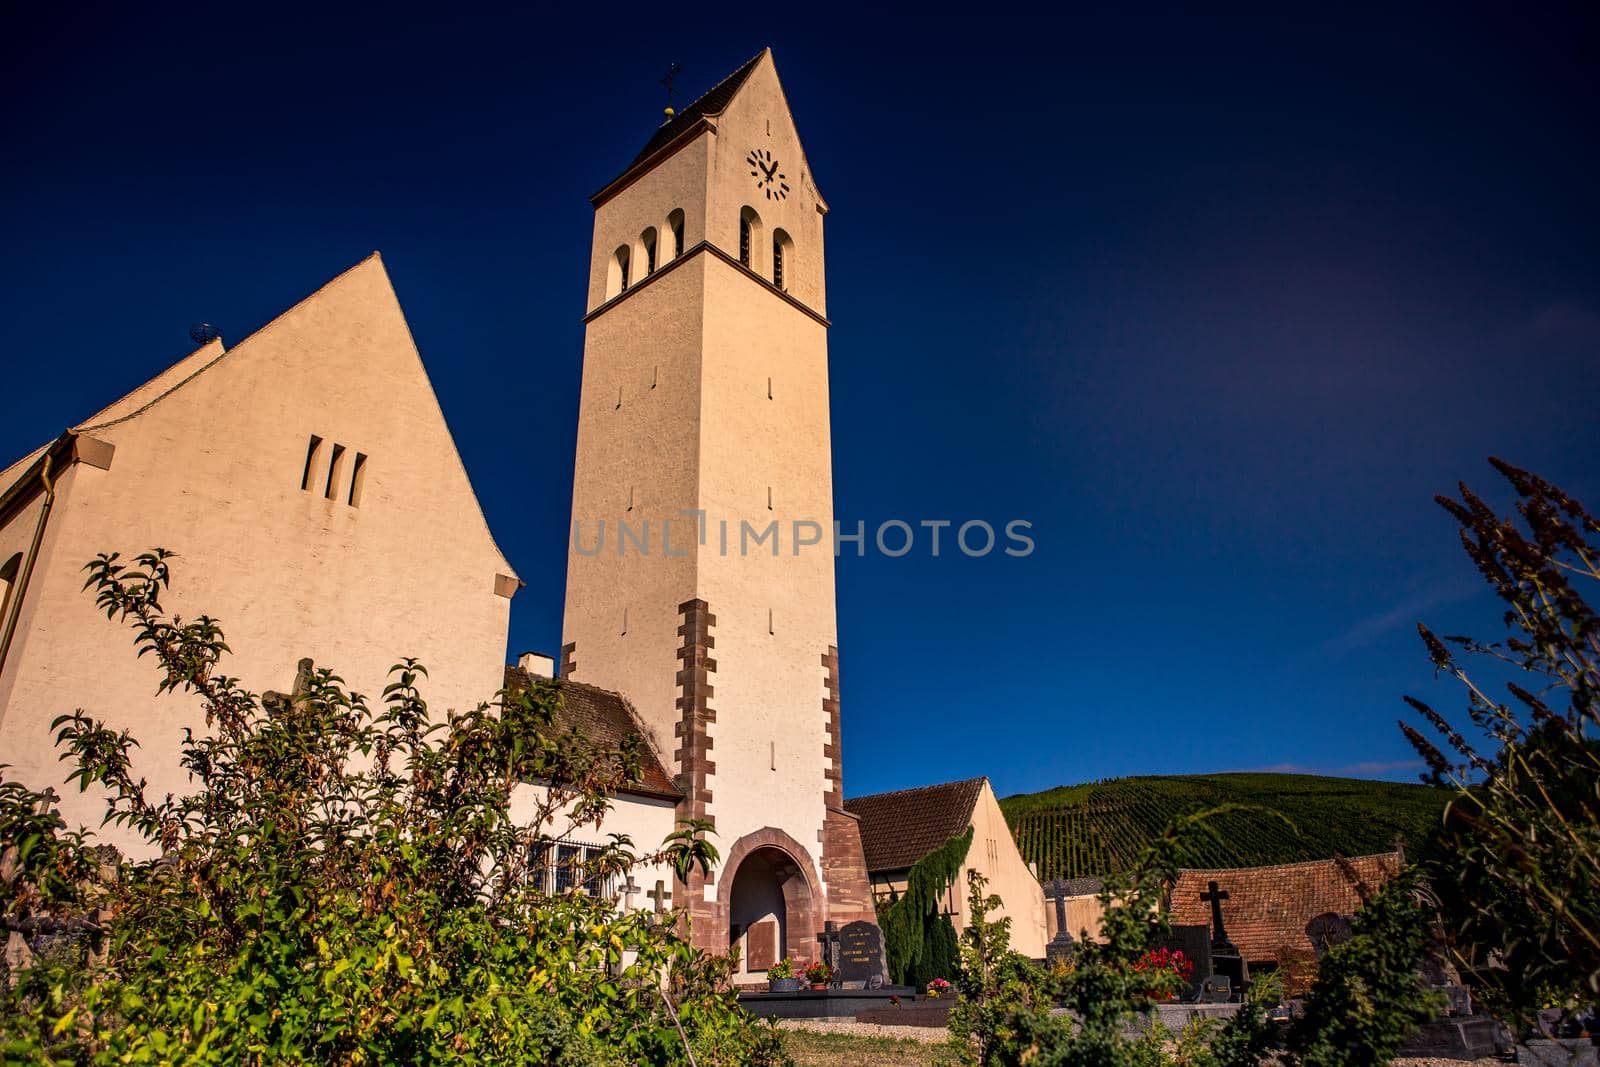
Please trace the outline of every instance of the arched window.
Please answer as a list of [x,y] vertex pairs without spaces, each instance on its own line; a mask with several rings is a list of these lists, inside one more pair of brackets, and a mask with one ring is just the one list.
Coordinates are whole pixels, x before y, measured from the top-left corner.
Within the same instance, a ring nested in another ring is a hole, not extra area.
[[624,244],[616,249],[609,261],[606,294],[607,299],[613,298],[627,289],[630,283],[630,249]]
[[685,215],[681,209],[675,209],[667,216],[667,225],[672,237],[672,255],[674,259],[682,255],[684,250],[684,239]]
[[773,266],[772,275],[774,285],[780,289],[785,289],[785,270],[788,265],[792,255],[793,243],[786,231],[780,228],[773,231]]
[[644,274],[647,276],[656,270],[658,260],[657,249],[657,230],[653,227],[649,227],[642,232],[640,240],[644,253]]
[[753,208],[746,206],[741,210],[739,233],[739,259],[744,266],[752,270],[757,270],[759,265],[755,261],[761,247],[762,227],[760,218]]

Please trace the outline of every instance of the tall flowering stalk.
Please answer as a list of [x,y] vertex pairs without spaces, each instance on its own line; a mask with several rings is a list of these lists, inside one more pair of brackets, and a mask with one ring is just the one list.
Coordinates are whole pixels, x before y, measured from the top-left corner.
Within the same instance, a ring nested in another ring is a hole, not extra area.
[[[1600,520],[1558,487],[1499,459],[1490,461],[1517,493],[1516,518],[1500,516],[1463,483],[1457,497],[1437,500],[1458,522],[1463,549],[1504,605],[1505,639],[1489,643],[1464,636],[1439,636],[1419,623],[1419,632],[1437,672],[1455,678],[1467,692],[1467,714],[1480,736],[1475,742],[1427,703],[1408,696],[1407,702],[1431,724],[1439,744],[1404,722],[1401,727],[1429,766],[1428,780],[1454,788],[1455,795],[1446,812],[1433,881],[1457,963],[1473,978],[1483,999],[1528,1030],[1540,1004],[1600,997],[1600,689],[1600,621],[1589,601],[1600,582]],[[1501,697],[1466,668],[1470,662],[1511,674]]]

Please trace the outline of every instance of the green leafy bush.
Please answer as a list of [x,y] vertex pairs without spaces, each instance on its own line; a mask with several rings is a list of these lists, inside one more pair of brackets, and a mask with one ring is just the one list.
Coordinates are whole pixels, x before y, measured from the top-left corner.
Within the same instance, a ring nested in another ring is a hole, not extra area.
[[1109,880],[1100,897],[1105,914],[1100,940],[1082,942],[1068,965],[1046,974],[1009,950],[1008,921],[987,918],[1002,902],[984,893],[981,875],[973,880],[970,904],[972,922],[963,936],[963,966],[950,1023],[952,1041],[966,1062],[987,1067],[1253,1067],[1268,1063],[1322,1067],[1387,1063],[1397,1045],[1431,1014],[1432,1005],[1416,974],[1431,938],[1425,903],[1416,889],[1417,871],[1409,871],[1357,913],[1354,937],[1331,954],[1309,998],[1307,1011],[1282,1050],[1265,1013],[1281,996],[1281,988],[1272,977],[1253,983],[1240,1010],[1220,1026],[1195,1026],[1171,1041],[1151,1014],[1156,1004],[1183,984],[1174,971],[1153,972],[1142,963],[1168,927],[1162,900],[1178,873],[1178,862],[1195,836],[1216,833],[1214,813],[1201,812],[1176,821],[1149,845],[1130,870]]
[[[154,658],[162,691],[191,694],[203,705],[208,731],[185,736],[182,759],[197,785],[191,796],[151,798],[130,770],[132,738],[80,713],[58,719],[59,738],[79,786],[108,792],[108,821],[129,828],[161,854],[156,861],[114,864],[108,876],[81,836],[66,833],[42,797],[13,782],[0,783],[0,818],[9,864],[1,902],[9,927],[30,921],[66,934],[30,967],[5,974],[0,1033],[8,1062],[421,1064],[425,1063],[678,1064],[764,1064],[785,1062],[777,1033],[741,1012],[728,989],[728,961],[704,956],[650,913],[623,913],[578,890],[546,897],[528,876],[541,819],[515,824],[507,814],[512,788],[521,781],[550,784],[540,815],[566,809],[593,823],[605,813],[609,793],[638,773],[638,748],[599,749],[555,727],[557,691],[541,684],[463,712],[435,716],[421,696],[424,667],[410,660],[397,665],[378,705],[370,704],[327,669],[310,672],[292,696],[264,701],[221,673],[228,649],[215,620],[168,618],[159,602],[170,581],[168,554],[157,550],[124,566],[113,554],[91,563],[88,583],[108,617],[131,624],[139,653]],[[716,858],[700,826],[686,826],[654,854],[685,873]],[[625,873],[637,859],[627,838],[614,836],[586,874]]]

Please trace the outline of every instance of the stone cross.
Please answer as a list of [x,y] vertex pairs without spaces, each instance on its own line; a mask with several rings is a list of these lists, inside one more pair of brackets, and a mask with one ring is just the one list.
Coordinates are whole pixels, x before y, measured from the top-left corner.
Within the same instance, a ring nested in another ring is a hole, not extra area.
[[630,912],[634,910],[633,900],[636,893],[640,892],[642,887],[636,884],[630,873],[625,884],[619,888],[623,899],[624,910]]
[[658,879],[655,884],[655,888],[644,895],[653,900],[655,913],[660,914],[664,913],[670,904],[672,893],[665,888],[665,883]]
[[1233,955],[1238,953],[1227,939],[1224,925],[1221,905],[1223,901],[1230,899],[1229,891],[1220,889],[1217,881],[1213,880],[1208,883],[1208,891],[1200,893],[1200,901],[1211,903],[1212,917],[1212,944],[1225,950],[1221,954]]
[[1047,899],[1052,899],[1055,905],[1056,923],[1056,933],[1051,944],[1068,945],[1073,943],[1072,934],[1068,928],[1066,914],[1066,900],[1068,896],[1068,885],[1064,880],[1056,879],[1045,882],[1043,888]]

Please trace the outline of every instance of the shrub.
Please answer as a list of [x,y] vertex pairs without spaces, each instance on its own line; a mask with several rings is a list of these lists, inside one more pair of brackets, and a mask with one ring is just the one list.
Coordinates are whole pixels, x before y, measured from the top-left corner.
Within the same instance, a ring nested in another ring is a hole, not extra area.
[[[1439,745],[1405,723],[1400,725],[1429,766],[1428,780],[1450,786],[1454,792],[1429,862],[1453,957],[1488,1006],[1528,1033],[1545,1001],[1569,1004],[1600,998],[1600,803],[1600,618],[1587,600],[1600,580],[1600,520],[1560,489],[1501,460],[1490,460],[1517,493],[1517,518],[1503,518],[1463,484],[1458,499],[1436,498],[1460,525],[1460,539],[1469,557],[1505,606],[1506,640],[1486,643],[1463,636],[1438,637],[1419,623],[1419,632],[1436,669],[1460,682],[1467,694],[1467,715],[1484,740],[1474,744],[1442,715],[1415,697],[1406,700],[1433,725]],[[1513,676],[1503,684],[1508,699],[1498,699],[1465,668],[1469,660]]]
[[887,969],[893,982],[921,988],[932,978],[950,976],[960,964],[955,931],[948,917],[939,912],[939,903],[958,876],[973,839],[973,829],[969,826],[964,833],[953,837],[917,861],[908,873],[906,891],[879,913],[885,940]]
[[[541,822],[514,824],[507,811],[518,781],[550,782],[549,803],[598,822],[613,790],[639,771],[636,745],[603,751],[554,728],[557,691],[541,684],[465,711],[435,716],[422,698],[423,665],[402,661],[376,707],[326,669],[311,671],[293,696],[265,703],[220,672],[229,649],[215,620],[168,618],[159,603],[170,579],[168,554],[157,550],[125,565],[112,554],[90,564],[89,584],[107,616],[131,624],[139,653],[154,658],[161,691],[191,694],[203,704],[208,732],[185,735],[182,759],[196,786],[188,797],[150,798],[130,770],[133,738],[79,712],[56,721],[77,785],[109,792],[107,822],[127,827],[161,854],[156,861],[114,864],[115,878],[102,877],[84,841],[48,813],[47,799],[11,781],[0,786],[6,852],[21,859],[5,882],[5,912],[70,930],[102,902],[115,914],[108,944],[66,943],[62,955],[5,977],[0,1032],[8,1062],[431,1063],[677,1064],[693,1051],[699,1065],[783,1062],[777,1036],[738,1009],[727,987],[726,960],[705,957],[649,913],[623,913],[577,889],[545,897],[527,876]],[[684,873],[716,857],[700,826],[689,825],[654,853]],[[614,836],[589,873],[625,872],[637,859],[627,838]]]

